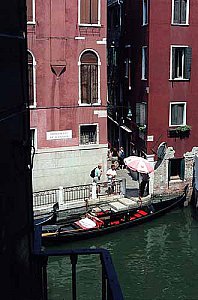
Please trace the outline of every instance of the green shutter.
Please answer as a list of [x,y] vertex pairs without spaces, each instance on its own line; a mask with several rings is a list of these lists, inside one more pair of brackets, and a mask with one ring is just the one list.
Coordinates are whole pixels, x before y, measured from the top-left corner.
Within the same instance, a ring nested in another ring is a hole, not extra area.
[[192,54],[192,49],[191,47],[187,47],[186,49],[185,47],[185,60],[184,71],[184,75],[185,79],[190,79],[191,74],[191,70]]
[[183,180],[184,180],[185,170],[185,160],[183,159],[181,160],[180,171],[180,179]]
[[172,75],[171,73],[172,77],[171,79],[174,79],[175,77],[175,53],[176,49],[174,46],[172,49]]
[[180,0],[174,0],[174,14],[173,23],[179,24],[180,22]]
[[187,19],[186,21],[187,6],[187,0],[181,0],[181,18],[180,23],[182,24],[186,24],[186,23]]

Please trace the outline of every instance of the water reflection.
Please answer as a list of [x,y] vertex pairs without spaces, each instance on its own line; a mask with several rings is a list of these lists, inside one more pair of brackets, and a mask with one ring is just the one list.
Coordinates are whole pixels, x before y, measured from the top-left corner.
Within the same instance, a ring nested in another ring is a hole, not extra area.
[[[110,251],[124,295],[126,300],[175,300],[180,299],[190,300],[198,299],[197,290],[198,256],[197,252],[198,244],[198,223],[192,217],[190,208],[181,209],[175,210],[153,222],[94,239],[62,245],[61,247],[65,249],[78,248],[87,248],[94,247],[105,248]],[[78,279],[80,279],[78,286],[78,299],[83,300],[101,299],[100,290],[101,267],[100,261],[86,256],[79,260],[78,267]],[[49,264],[49,300],[69,299],[69,294],[71,290],[71,271],[66,258],[52,258]]]

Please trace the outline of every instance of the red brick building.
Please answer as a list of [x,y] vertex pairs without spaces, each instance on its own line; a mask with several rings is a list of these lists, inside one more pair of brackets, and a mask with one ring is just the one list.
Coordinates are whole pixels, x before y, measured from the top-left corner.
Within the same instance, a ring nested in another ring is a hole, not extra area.
[[196,79],[196,72],[198,68],[198,42],[196,38],[196,33],[198,29],[197,21],[198,5],[197,0],[161,0],[157,1],[141,0],[129,1],[122,1],[122,50],[120,61],[120,71],[122,75],[122,93],[125,106],[130,103],[132,111],[131,130],[131,141],[137,154],[146,156],[155,161],[154,190],[162,193],[173,188],[174,190],[192,179],[192,166],[198,143],[197,117],[198,109],[197,103],[198,93]]
[[27,0],[28,24],[29,93],[31,112],[31,119],[32,137],[35,149],[33,177],[35,190],[40,190],[60,186],[58,185],[68,186],[87,183],[91,180],[89,173],[93,166],[100,162],[106,169],[107,141],[107,116],[106,103],[107,99],[106,52],[106,2],[101,0],[82,0],[74,1],[58,0],[54,1],[48,0]]

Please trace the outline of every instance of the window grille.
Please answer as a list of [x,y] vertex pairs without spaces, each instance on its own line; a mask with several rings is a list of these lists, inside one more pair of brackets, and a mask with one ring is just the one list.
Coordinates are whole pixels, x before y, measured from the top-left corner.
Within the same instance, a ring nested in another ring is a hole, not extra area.
[[97,142],[97,126],[95,125],[81,125],[80,128],[80,144],[84,145],[89,144],[96,144]]

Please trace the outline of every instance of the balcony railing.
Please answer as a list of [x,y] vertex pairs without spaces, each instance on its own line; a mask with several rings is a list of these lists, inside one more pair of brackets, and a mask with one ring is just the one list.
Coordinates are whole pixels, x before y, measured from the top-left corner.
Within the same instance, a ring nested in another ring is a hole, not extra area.
[[[43,300],[48,300],[48,294],[47,277],[48,279],[47,266],[49,257],[70,257],[71,274],[72,279],[71,286],[71,295],[65,295],[68,299],[77,300],[78,296],[77,284],[78,258],[85,255],[100,257],[102,273],[101,271],[101,283],[100,281],[101,289],[100,293],[101,295],[101,300],[124,300],[123,296],[114,266],[109,251],[102,249],[89,249],[67,250],[41,250],[42,243],[41,238],[41,226],[37,226],[35,229],[35,235],[34,252],[35,258],[38,264],[39,276],[41,282],[41,286],[40,291]],[[69,266],[65,266],[65,275],[67,272]],[[89,299],[94,298],[93,295],[89,295]]]

